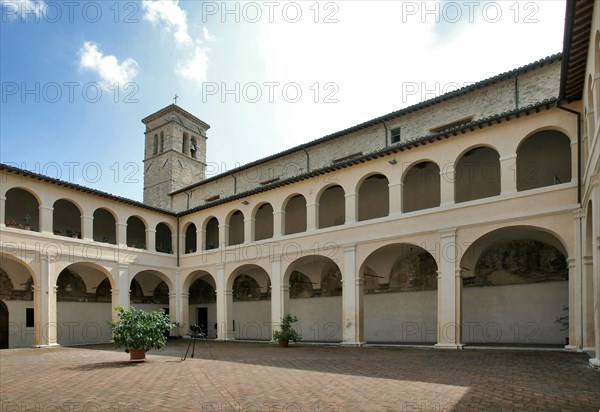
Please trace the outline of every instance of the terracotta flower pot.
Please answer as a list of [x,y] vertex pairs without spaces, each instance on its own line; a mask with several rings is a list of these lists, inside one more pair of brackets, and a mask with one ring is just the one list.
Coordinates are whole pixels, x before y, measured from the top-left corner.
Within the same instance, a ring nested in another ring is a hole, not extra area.
[[145,350],[141,349],[129,349],[130,359],[130,361],[145,361]]
[[288,347],[289,345],[289,340],[287,339],[280,339],[278,342],[280,347]]

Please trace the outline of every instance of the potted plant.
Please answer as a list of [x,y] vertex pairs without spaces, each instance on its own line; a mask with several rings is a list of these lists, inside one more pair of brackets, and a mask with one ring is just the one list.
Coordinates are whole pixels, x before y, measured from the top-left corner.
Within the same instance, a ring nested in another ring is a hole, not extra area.
[[280,325],[280,330],[275,330],[273,333],[273,338],[278,341],[280,346],[284,347],[288,347],[290,341],[296,343],[302,339],[301,334],[294,329],[293,329],[292,325],[298,321],[297,317],[290,314],[286,314],[282,319]]
[[22,219],[25,223],[24,224],[24,229],[27,230],[31,230],[31,228],[30,223],[32,219],[30,215],[29,214],[25,214]]
[[118,347],[124,347],[126,353],[130,353],[130,361],[144,361],[146,352],[152,349],[160,349],[165,346],[167,339],[168,333],[175,325],[171,323],[167,315],[162,310],[154,311],[148,311],[134,308],[126,309],[122,306],[117,306],[116,309],[118,316],[118,320],[114,321],[107,321],[111,328],[113,335],[113,340]]

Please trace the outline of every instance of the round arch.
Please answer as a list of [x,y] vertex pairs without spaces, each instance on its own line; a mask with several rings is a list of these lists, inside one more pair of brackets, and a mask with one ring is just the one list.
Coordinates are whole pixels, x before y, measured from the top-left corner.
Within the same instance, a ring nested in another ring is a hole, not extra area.
[[157,277],[162,281],[164,281],[169,289],[169,291],[174,291],[174,286],[169,276],[157,270],[151,269],[142,269],[140,270],[139,270],[133,275],[130,274],[129,281],[130,286],[132,284],[131,283],[135,277],[141,274],[151,274]]
[[307,201],[304,195],[296,192],[287,196],[282,203],[282,210],[284,213],[284,221],[283,234],[286,235],[304,232],[307,230]]
[[501,191],[501,177],[500,156],[498,150],[493,146],[485,144],[471,146],[462,152],[455,162],[455,178],[454,182],[455,192],[455,202],[458,203],[500,195]]
[[389,182],[390,178],[386,173],[379,170],[373,170],[368,173],[360,177],[360,178],[356,183],[354,187],[354,193],[358,193],[361,186],[366,180],[374,176],[376,176],[380,175],[386,178]]
[[569,305],[568,286],[568,256],[564,240],[551,231],[541,227],[521,225],[514,225],[493,230],[482,235],[467,248],[460,258],[462,285],[462,296],[463,338],[465,343],[508,344],[564,344],[564,339],[568,334],[555,319],[564,315],[563,309]]
[[402,211],[406,213],[440,206],[441,200],[441,178],[439,165],[435,162],[428,160],[421,161],[412,163],[403,174],[402,179]]
[[20,187],[12,187],[5,192],[6,202],[5,200],[4,223],[7,227],[14,227],[24,229],[28,229],[36,231],[40,231],[40,212],[39,208],[41,204],[39,196],[34,192],[28,189]]
[[42,201],[39,195],[34,191],[29,188],[21,186],[14,186],[6,189],[4,193],[5,198],[6,196],[10,191],[15,190],[20,190],[26,192],[30,195],[33,196],[36,201],[37,201],[38,205],[42,205]]
[[195,269],[186,274],[183,279],[182,286],[183,291],[189,290],[190,287],[195,280],[208,277],[210,278],[212,286],[216,288],[216,278],[213,274],[206,270],[201,270]]
[[406,176],[411,169],[416,166],[423,163],[432,163],[438,166],[439,169],[439,167],[438,162],[430,158],[421,158],[421,159],[413,161],[413,162],[407,164],[403,164],[402,169],[401,181],[405,180]]

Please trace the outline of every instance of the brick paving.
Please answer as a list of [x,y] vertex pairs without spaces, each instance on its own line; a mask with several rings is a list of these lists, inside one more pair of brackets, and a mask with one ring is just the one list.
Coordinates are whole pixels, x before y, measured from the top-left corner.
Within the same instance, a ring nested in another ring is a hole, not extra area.
[[187,341],[174,341],[163,350],[150,352],[145,363],[130,363],[126,354],[110,345],[98,345],[44,349],[13,349],[0,351],[0,393],[1,411],[224,411],[452,411],[598,411],[600,407],[600,372],[588,368],[588,355],[555,351],[504,350],[493,349],[456,351],[410,348],[351,348],[336,346],[299,345],[285,349],[277,346],[257,343],[208,343],[216,359],[212,359],[203,344],[197,345],[195,358],[181,361]]

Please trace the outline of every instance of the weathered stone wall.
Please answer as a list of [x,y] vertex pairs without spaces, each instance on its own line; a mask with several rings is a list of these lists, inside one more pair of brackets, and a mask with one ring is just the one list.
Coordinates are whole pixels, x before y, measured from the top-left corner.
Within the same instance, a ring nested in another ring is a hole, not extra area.
[[[520,74],[517,81],[512,77],[434,105],[428,108],[401,116],[386,123],[388,131],[396,127],[401,127],[401,140],[406,141],[432,134],[432,129],[466,118],[474,121],[519,108],[558,96],[559,91],[560,61],[556,61]],[[305,152],[300,149],[294,153],[253,166],[236,173],[237,185],[234,192],[233,178],[228,175],[195,188],[190,208],[205,204],[205,200],[217,195],[223,198],[248,191],[261,186],[261,183],[277,178],[284,179],[307,171],[307,157]],[[386,144],[385,128],[383,123],[307,148],[311,170],[327,166],[335,160],[356,154],[363,154],[384,148]],[[186,210],[187,196],[182,193],[174,196],[173,207],[176,211]],[[518,83],[518,93],[514,92]]]

